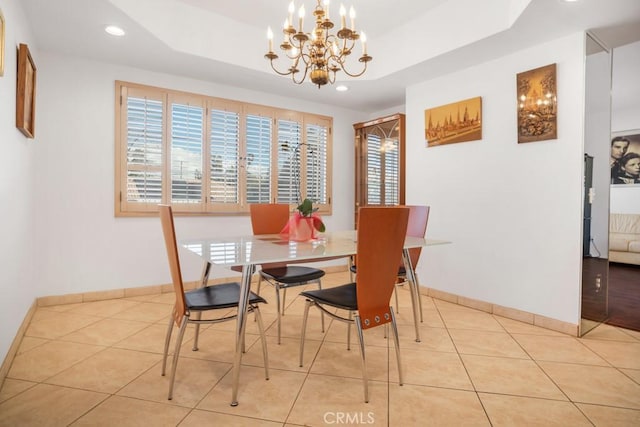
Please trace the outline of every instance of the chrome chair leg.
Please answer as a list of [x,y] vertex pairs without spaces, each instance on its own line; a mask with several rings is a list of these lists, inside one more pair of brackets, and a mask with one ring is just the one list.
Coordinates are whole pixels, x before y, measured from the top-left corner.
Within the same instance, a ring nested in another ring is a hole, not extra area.
[[[205,262],[203,266],[203,270],[201,276],[201,280],[199,288],[203,288],[208,285],[208,281],[212,266],[211,262]],[[198,344],[199,338],[200,324],[196,322],[195,329],[195,333],[193,346],[191,351],[198,351]],[[202,313],[198,312],[195,317],[196,320],[200,320]]]
[[[326,332],[325,331],[325,325],[324,314],[321,310],[321,323],[322,333]],[[319,290],[322,290],[322,284],[321,279],[317,279],[318,286]]]
[[182,324],[180,328],[179,334],[176,341],[176,346],[173,357],[172,365],[172,369],[170,379],[170,383],[168,396],[168,400],[172,400],[173,389],[179,356],[181,344],[184,334],[187,325],[189,321],[187,316],[184,316],[182,320]]
[[263,356],[265,368],[265,379],[268,380],[269,378],[269,367],[267,346],[262,317],[258,306],[254,306],[253,309],[255,313],[255,318],[257,321],[262,344]]
[[282,287],[283,291],[282,298],[282,316],[286,315],[285,314],[286,300],[287,287]]
[[359,315],[356,315],[355,320],[360,345],[361,359],[362,369],[363,373],[364,395],[364,399],[365,403],[369,403],[368,384],[368,378],[366,366],[364,340],[362,327],[360,317]]
[[[195,327],[195,333],[192,351],[198,351],[199,332],[200,328],[200,324],[196,322]],[[201,320],[202,312],[197,312],[195,315],[195,320]]]
[[420,316],[420,322],[423,323],[423,317],[422,298],[422,294],[420,293],[420,289],[418,284],[416,283],[418,295],[419,312]]
[[[351,326],[352,322],[350,322],[347,325],[347,350],[350,350],[351,330]],[[353,312],[351,311],[349,311],[349,319],[350,321],[352,320]]]
[[[261,283],[263,279],[262,274],[259,273],[258,276],[257,290],[256,293],[257,295],[261,295],[260,294]],[[254,322],[257,321],[257,317],[254,317]]]
[[390,311],[391,312],[392,320],[391,325],[397,361],[399,378],[399,385],[403,386],[403,374],[402,369],[400,352],[399,343],[399,338],[396,320],[392,307]]
[[276,299],[277,313],[277,342],[279,346],[281,343],[281,317],[280,296],[280,291],[278,283],[274,286],[275,290]]
[[256,294],[259,295],[260,295],[261,284],[263,279],[262,274],[259,274],[258,277],[257,290]]
[[174,323],[173,315],[172,314],[169,318],[169,322],[165,340],[163,356],[163,359],[161,375],[165,377],[166,369],[166,363],[168,355],[168,351]]
[[310,307],[314,304],[311,300],[307,300],[305,304],[305,308],[303,316],[300,343],[299,362],[299,366],[302,367],[303,365],[304,346],[305,342],[306,330],[308,316]]
[[399,306],[398,297],[398,293],[399,287],[398,289],[399,284],[397,282],[394,286],[395,301],[396,309],[396,313],[399,313]]

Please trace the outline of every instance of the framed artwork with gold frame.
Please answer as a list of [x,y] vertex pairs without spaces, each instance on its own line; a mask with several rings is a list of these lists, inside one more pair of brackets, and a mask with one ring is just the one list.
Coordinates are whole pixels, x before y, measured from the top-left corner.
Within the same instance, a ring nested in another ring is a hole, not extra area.
[[23,134],[29,138],[34,138],[35,128],[35,111],[36,89],[36,67],[26,44],[20,44],[18,50],[18,69],[17,82],[16,105],[16,126]]
[[0,76],[4,76],[5,53],[5,24],[4,17],[0,9]]

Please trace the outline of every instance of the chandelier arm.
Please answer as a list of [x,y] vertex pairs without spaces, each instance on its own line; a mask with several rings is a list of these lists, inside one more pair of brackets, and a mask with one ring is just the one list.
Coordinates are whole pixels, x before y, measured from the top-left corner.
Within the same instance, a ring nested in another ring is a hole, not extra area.
[[358,77],[362,75],[363,75],[367,68],[367,62],[364,62],[364,66],[363,70],[359,73],[355,74],[352,74],[345,68],[344,64],[341,64],[341,68],[345,73],[346,74],[351,77]]
[[302,60],[305,65],[305,68],[309,68],[312,63],[313,65],[313,62],[311,56],[307,53],[300,53],[299,56]]
[[288,71],[289,72],[282,72],[275,68],[273,61],[273,58],[270,62],[272,69],[278,74],[283,76],[287,76],[291,74],[292,74],[292,72],[290,68]]
[[302,84],[304,81],[307,75],[308,67],[304,67],[304,72],[301,79],[298,82],[295,77],[296,73],[291,73],[292,75],[292,81],[296,84]]
[[334,84],[336,80],[336,71],[333,71],[333,72],[329,74],[329,82],[330,84]]
[[301,52],[304,46],[305,42],[301,40],[297,40],[291,35],[289,35],[289,43],[291,46]]

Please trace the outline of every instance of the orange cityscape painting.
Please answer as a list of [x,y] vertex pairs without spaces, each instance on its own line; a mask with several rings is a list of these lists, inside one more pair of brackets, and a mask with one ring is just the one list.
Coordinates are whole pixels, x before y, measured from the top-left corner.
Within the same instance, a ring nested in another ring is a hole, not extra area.
[[481,97],[477,97],[425,110],[425,138],[427,147],[478,140],[482,139],[482,106]]

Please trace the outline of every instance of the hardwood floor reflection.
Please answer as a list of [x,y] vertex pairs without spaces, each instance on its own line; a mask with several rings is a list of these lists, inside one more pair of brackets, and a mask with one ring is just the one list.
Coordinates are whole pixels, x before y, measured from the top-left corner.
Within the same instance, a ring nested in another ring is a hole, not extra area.
[[607,294],[608,290],[607,269],[609,263],[608,259],[593,257],[583,257],[583,263],[582,286],[582,318],[598,323],[605,321],[607,317]]
[[634,330],[640,331],[640,266],[628,264],[614,263],[609,263],[609,315],[606,323],[612,325]]

